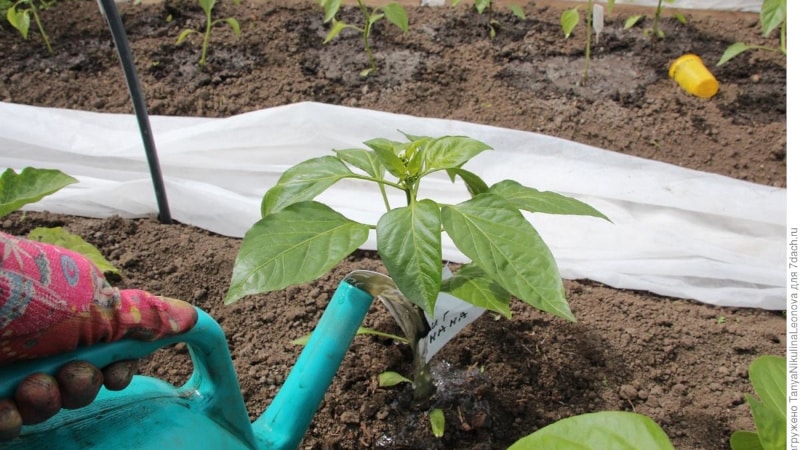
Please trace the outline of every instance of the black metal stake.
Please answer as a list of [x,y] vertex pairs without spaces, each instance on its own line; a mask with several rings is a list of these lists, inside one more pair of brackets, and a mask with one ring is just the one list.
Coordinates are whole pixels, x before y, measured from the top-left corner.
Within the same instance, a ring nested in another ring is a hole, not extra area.
[[143,93],[137,75],[132,55],[121,18],[115,4],[115,0],[98,0],[100,8],[109,26],[115,46],[118,52],[139,126],[149,166],[158,205],[160,223],[171,225],[172,221],[161,171]]

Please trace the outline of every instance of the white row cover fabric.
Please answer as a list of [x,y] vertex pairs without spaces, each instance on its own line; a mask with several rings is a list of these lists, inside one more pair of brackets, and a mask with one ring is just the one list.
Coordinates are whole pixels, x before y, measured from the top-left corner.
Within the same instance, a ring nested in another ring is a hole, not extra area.
[[[760,11],[763,0],[675,0],[672,2],[666,1],[662,1],[662,7],[666,9],[688,9],[711,10],[720,10],[750,12],[758,12]],[[659,0],[616,0],[615,5],[629,5],[655,7],[659,5]],[[586,3],[586,0],[568,0],[578,3]],[[606,4],[606,1],[598,1],[599,4]]]
[[[510,178],[530,187],[562,193],[583,200],[606,214],[614,223],[588,217],[528,215],[551,248],[565,279],[592,279],[619,288],[642,290],[724,306],[753,307],[776,310],[785,308],[785,256],[786,190],[625,155],[539,134],[449,120],[425,118],[315,103],[301,103],[252,112],[222,119],[156,116],[151,118],[173,219],[225,235],[240,237],[260,216],[260,199],[287,168],[305,159],[330,154],[332,149],[362,147],[361,142],[377,137],[404,140],[398,130],[417,136],[467,135],[494,147],[464,166],[491,183]],[[26,208],[91,217],[119,216],[130,218],[157,214],[157,205],[135,116],[46,108],[0,103],[0,168],[56,168],[79,179],[77,183]],[[343,180],[318,198],[351,219],[374,224],[384,209],[377,190],[371,183]],[[425,183],[421,195],[452,204],[469,198],[461,182],[454,184],[443,174]],[[464,263],[466,258],[447,240],[443,258]],[[389,198],[398,207],[405,199],[399,192]],[[376,249],[374,236],[364,248]]]

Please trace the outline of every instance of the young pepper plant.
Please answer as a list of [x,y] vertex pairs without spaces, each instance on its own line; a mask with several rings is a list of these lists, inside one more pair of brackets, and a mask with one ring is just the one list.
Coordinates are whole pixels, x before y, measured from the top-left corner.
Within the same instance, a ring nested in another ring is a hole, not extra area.
[[369,9],[362,0],[358,0],[358,7],[364,21],[363,27],[338,20],[336,16],[340,9],[342,0],[320,0],[319,4],[324,8],[324,23],[332,22],[331,29],[324,40],[323,44],[327,44],[340,34],[345,29],[352,29],[358,31],[362,36],[364,49],[367,54],[370,67],[361,71],[359,76],[366,77],[377,71],[377,65],[370,42],[372,27],[379,21],[385,18],[404,32],[408,32],[408,16],[406,11],[399,3],[395,2]]
[[[39,13],[40,9],[36,4],[38,0],[20,0],[7,7],[2,9],[6,11],[6,18],[9,24],[17,30],[24,39],[28,38],[30,26],[30,17],[32,14],[38,30],[50,55],[54,55],[54,52],[48,36],[46,32]],[[44,9],[52,5],[55,1],[49,3],[41,1],[41,8]]]
[[[588,80],[591,56],[592,32],[595,28],[599,39],[599,29],[602,28],[602,19],[599,24],[594,22],[595,8],[595,4],[594,0],[587,0],[586,7],[587,7],[585,23],[585,45],[584,56],[585,60],[582,81],[585,84]],[[561,27],[566,39],[569,38],[580,20],[579,6],[563,11],[560,20]],[[608,3],[609,13],[612,11],[615,1],[611,0]]]
[[[203,36],[200,59],[198,63],[201,69],[205,68],[207,54],[210,43],[212,28],[218,24],[223,23],[227,24],[232,30],[237,38],[240,34],[240,26],[238,20],[232,17],[219,19],[212,19],[212,12],[217,0],[197,0],[205,15],[205,28],[203,32],[193,29],[184,29],[179,35],[176,41],[176,45],[182,44],[187,38],[193,34],[199,34]],[[239,0],[233,2],[238,5]]]
[[[659,0],[656,7],[654,17],[652,28],[645,30],[645,35],[650,35],[654,38],[664,39],[665,35],[660,25],[663,11],[663,5],[664,1],[670,4],[674,3],[675,0]],[[624,29],[627,30],[635,26],[645,15],[635,15],[628,17],[624,25]],[[681,23],[685,25],[688,22],[684,14],[676,13],[672,16]]]
[[[288,169],[262,199],[261,218],[246,233],[235,262],[230,286],[225,299],[226,305],[248,295],[278,290],[315,280],[329,271],[366,241],[370,230],[375,230],[380,257],[400,295],[381,298],[403,330],[417,356],[417,344],[426,336],[424,311],[432,316],[439,291],[445,291],[467,302],[511,317],[509,303],[512,296],[534,307],[570,321],[576,321],[566,300],[562,279],[551,252],[538,233],[522,212],[587,215],[607,219],[603,214],[583,202],[552,192],[542,192],[507,179],[489,187],[478,175],[463,168],[468,161],[491,148],[487,144],[464,136],[427,137],[406,135],[407,141],[401,142],[380,138],[364,142],[368,149],[359,148],[335,150],[335,154],[306,160]],[[313,199],[343,178],[375,182],[387,211],[373,224],[363,224],[350,219]],[[422,181],[436,172],[446,172],[452,181],[462,180],[471,198],[458,204],[447,204],[419,196]],[[472,260],[443,283],[442,276],[442,233],[447,234],[458,249]],[[414,393],[433,394],[433,386],[423,360],[422,370],[414,374]],[[394,207],[390,205],[387,189],[399,190],[404,194],[405,205]],[[398,316],[407,316],[408,320],[398,320]]]

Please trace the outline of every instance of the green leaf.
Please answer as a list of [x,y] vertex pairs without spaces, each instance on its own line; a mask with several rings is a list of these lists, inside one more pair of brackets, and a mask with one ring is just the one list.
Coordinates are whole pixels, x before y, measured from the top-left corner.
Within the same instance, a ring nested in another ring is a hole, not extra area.
[[364,171],[367,174],[372,177],[379,179],[383,179],[385,169],[379,162],[374,152],[356,148],[356,149],[333,150],[338,158],[342,161]]
[[198,0],[198,2],[200,6],[206,14],[208,16],[210,16],[213,8],[215,6],[216,0]]
[[381,138],[365,141],[364,144],[373,150],[381,163],[391,174],[400,179],[406,178],[406,169],[405,165],[398,155],[398,150],[404,147],[404,144]]
[[54,193],[66,186],[78,182],[78,180],[58,170],[26,167],[18,174],[12,169],[6,169],[0,177],[0,218],[28,204],[37,202],[44,197]]
[[492,186],[488,191],[504,198],[512,204],[515,208],[535,213],[540,213],[566,215],[580,215],[597,217],[610,221],[605,215],[589,205],[573,198],[549,191],[539,191],[533,188],[524,186],[513,180],[504,180]]
[[627,30],[633,27],[640,21],[643,16],[641,15],[635,15],[628,17],[625,22],[623,29]]
[[22,35],[23,39],[27,39],[30,26],[30,14],[29,10],[17,11],[14,4],[7,10],[6,16],[9,23]]
[[475,0],[475,7],[479,14],[482,14],[487,7],[490,7],[492,0]]
[[757,433],[746,431],[734,431],[730,439],[731,450],[763,450]]
[[314,280],[326,273],[366,241],[369,230],[368,226],[350,220],[323,204],[316,202],[298,202],[263,218],[251,227],[245,235],[235,261],[231,284],[224,303],[229,304],[247,295],[272,291]]
[[683,25],[687,25],[688,24],[688,20],[687,19],[683,14],[679,13],[675,13],[673,16],[677,21]]
[[518,5],[509,5],[509,8],[515,16],[521,19],[526,19],[526,16],[524,10]]
[[347,23],[333,19],[332,25],[330,30],[323,42],[323,44],[327,44],[337,36],[343,30],[347,27]]
[[108,261],[96,247],[86,241],[78,235],[69,232],[61,227],[48,228],[44,227],[37,227],[30,231],[28,235],[28,239],[55,245],[80,253],[89,259],[100,270],[104,273],[119,275],[120,271]]
[[580,20],[580,16],[577,7],[565,11],[562,13],[560,21],[562,30],[564,33],[566,38],[569,38],[572,33]]
[[733,58],[746,51],[752,48],[744,43],[740,42],[736,42],[728,47],[723,54],[720,59],[715,66],[720,66],[726,63]]
[[340,8],[343,0],[322,0],[325,2],[322,3],[324,10],[324,23],[328,23],[330,21],[334,19]]
[[382,9],[388,21],[402,30],[403,32],[407,32],[409,28],[409,22],[407,12],[399,3],[391,2],[383,7]]
[[341,179],[354,174],[344,163],[334,156],[329,155],[304,161],[292,167],[282,174],[277,184],[267,191],[262,200],[261,208],[262,218],[294,203],[311,200]]
[[459,168],[452,168],[446,170],[452,182],[455,182],[455,177],[458,176],[464,181],[468,191],[472,197],[482,193],[486,192],[490,189],[483,180],[477,175],[469,171]]
[[233,31],[235,36],[237,37],[241,35],[239,22],[234,18],[225,18],[227,19],[223,19],[231,28]]
[[618,450],[674,450],[667,435],[653,420],[640,414],[617,411],[604,411],[565,418],[543,428],[515,442],[508,450],[539,450],[543,449],[578,450],[611,449]]
[[468,137],[460,136],[446,136],[429,142],[424,149],[424,159],[427,173],[437,170],[456,168],[460,167],[475,156],[486,150],[491,150],[491,147],[484,143]]
[[401,383],[412,383],[412,381],[396,372],[390,371],[379,373],[378,378],[378,382],[380,387],[389,387],[397,385]]
[[613,10],[615,6],[615,0],[608,0],[607,3],[607,14],[610,16],[613,12]]
[[373,13],[367,18],[367,22],[370,26],[377,22],[385,16],[381,13]]
[[193,33],[200,33],[195,30],[191,29],[184,29],[179,35],[176,41],[175,45],[179,45],[183,42]]
[[760,400],[748,395],[747,399],[750,406],[761,444],[765,450],[786,449],[786,358],[766,355],[758,358],[750,365],[749,376],[755,392]]
[[783,23],[786,19],[786,0],[764,0],[760,12],[760,21],[761,23],[763,36],[768,36],[772,31]]
[[510,303],[510,294],[491,278],[478,266],[474,264],[466,264],[451,277],[443,281],[441,290],[450,294],[468,303],[500,314],[507,318],[511,318]]
[[439,438],[443,437],[445,428],[445,418],[444,413],[442,409],[437,408],[432,410],[429,414],[431,429],[435,437]]
[[457,206],[442,206],[442,224],[458,249],[471,259],[506,290],[521,300],[535,307],[571,321],[576,321],[566,301],[562,279],[550,250],[533,227],[516,208],[500,196],[490,193],[483,193]]
[[441,235],[441,223],[439,207],[433,200],[423,200],[406,207],[396,208],[383,215],[378,222],[376,231],[378,252],[390,275],[402,293],[413,303],[432,314],[441,285],[442,258]]

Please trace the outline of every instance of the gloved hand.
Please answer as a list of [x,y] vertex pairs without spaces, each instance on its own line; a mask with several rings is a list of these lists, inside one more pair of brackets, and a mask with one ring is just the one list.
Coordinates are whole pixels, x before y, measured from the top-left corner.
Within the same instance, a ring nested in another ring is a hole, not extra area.
[[[141,290],[119,290],[111,286],[97,267],[82,255],[56,246],[27,240],[0,232],[0,366],[27,359],[33,359],[73,351],[79,347],[128,338],[150,341],[185,332],[197,322],[196,310],[186,302],[156,296]],[[19,386],[14,399],[0,399],[0,441],[14,438],[19,434],[21,425],[38,423],[48,419],[63,407],[72,408],[84,406],[91,402],[102,384],[111,389],[122,389],[128,384],[135,371],[135,361],[112,364],[101,372],[87,363],[72,362],[63,367],[56,378],[43,374],[31,375]]]

